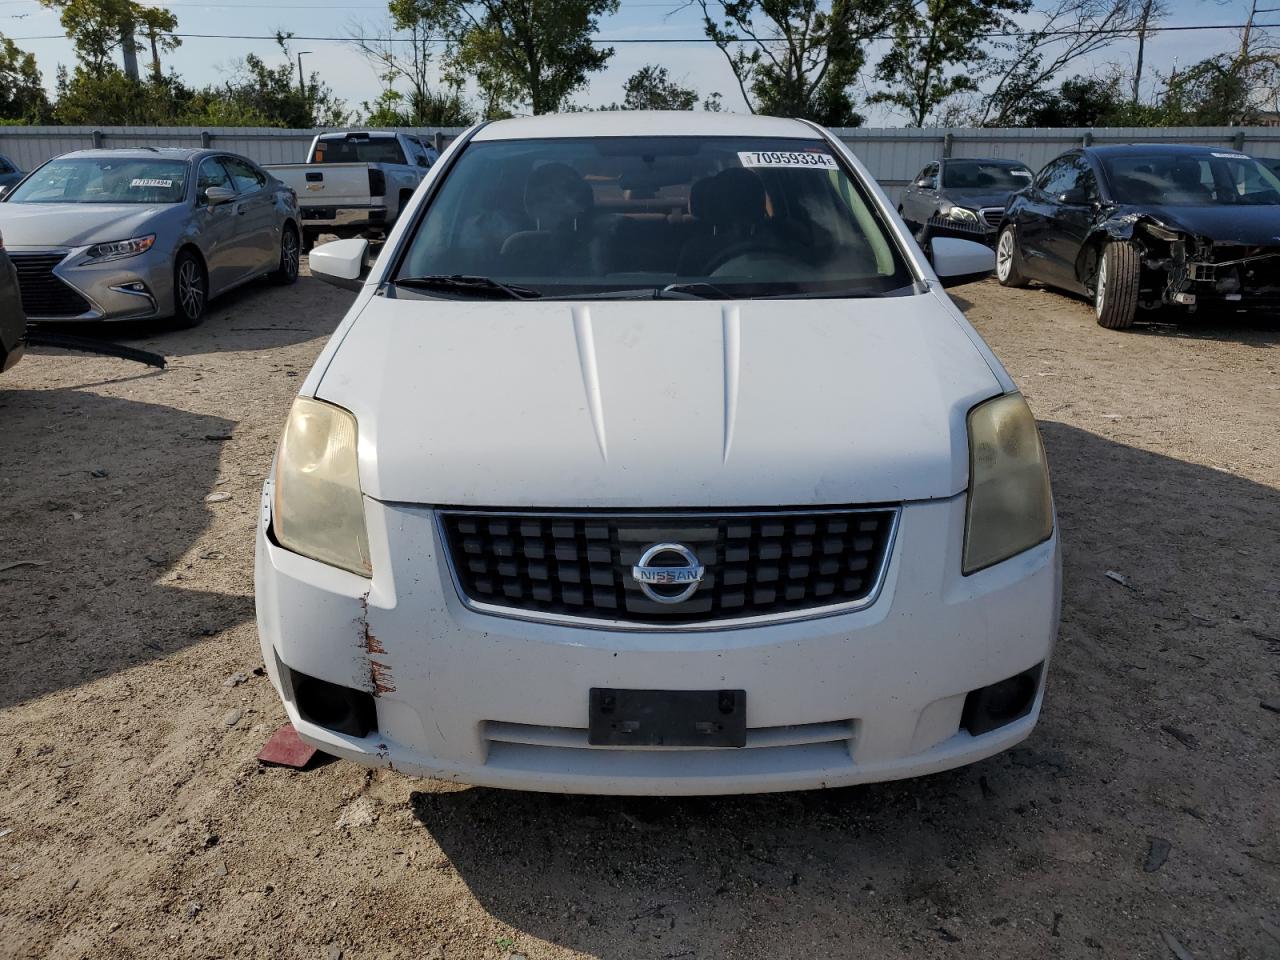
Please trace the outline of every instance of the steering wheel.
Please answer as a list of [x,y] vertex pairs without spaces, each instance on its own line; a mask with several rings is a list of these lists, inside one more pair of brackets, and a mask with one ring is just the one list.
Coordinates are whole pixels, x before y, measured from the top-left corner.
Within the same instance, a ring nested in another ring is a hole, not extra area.
[[795,255],[768,241],[761,242],[758,238],[737,242],[714,254],[703,266],[702,275],[711,277],[726,264],[745,255],[756,254],[773,259],[781,259],[808,268],[810,265]]

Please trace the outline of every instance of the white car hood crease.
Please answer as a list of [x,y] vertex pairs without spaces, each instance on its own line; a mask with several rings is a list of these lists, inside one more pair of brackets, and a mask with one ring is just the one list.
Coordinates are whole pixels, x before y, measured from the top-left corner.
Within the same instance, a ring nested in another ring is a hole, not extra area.
[[1000,383],[962,329],[930,295],[872,299],[721,302],[703,301],[480,302],[372,297],[339,348],[320,381],[316,396],[352,411],[359,421],[360,478],[365,494],[383,501],[489,507],[699,507],[866,504],[942,498],[960,493],[967,484],[966,412],[977,402],[1002,392]]

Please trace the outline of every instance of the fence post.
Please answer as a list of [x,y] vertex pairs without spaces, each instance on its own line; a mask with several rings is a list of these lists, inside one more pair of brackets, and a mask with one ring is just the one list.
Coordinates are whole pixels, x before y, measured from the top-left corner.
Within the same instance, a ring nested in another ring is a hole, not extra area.
[[949,131],[944,135],[943,142],[942,158],[946,159],[951,158],[954,141],[954,134]]
[[102,131],[95,129],[91,133],[93,148],[96,149],[100,149],[103,147],[104,137]]
[[1238,129],[1233,136],[1233,145],[1235,150],[1243,152],[1245,141],[1245,131]]
[[1082,147],[1091,147],[1094,141],[1094,134],[1092,130],[1087,130],[1082,137]]
[[445,146],[445,142],[444,134],[440,131],[436,131],[433,135],[433,144],[435,149],[438,153],[443,152]]
[[201,145],[202,149],[210,149],[212,142],[212,134],[208,131],[201,131],[200,136]]

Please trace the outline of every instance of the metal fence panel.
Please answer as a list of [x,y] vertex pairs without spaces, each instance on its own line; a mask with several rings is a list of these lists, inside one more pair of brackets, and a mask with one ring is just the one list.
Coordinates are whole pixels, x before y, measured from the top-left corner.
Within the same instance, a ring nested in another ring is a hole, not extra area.
[[[929,162],[942,156],[1006,158],[1020,160],[1036,170],[1063,151],[1088,143],[1183,142],[1236,148],[1261,157],[1280,157],[1280,127],[1189,127],[1185,128],[979,128],[843,128],[835,130],[892,196]],[[28,171],[55,156],[73,150],[97,147],[211,147],[243,155],[263,164],[301,162],[314,135],[322,131],[267,128],[95,127],[40,127],[0,126],[0,152]],[[462,128],[416,128],[403,131],[446,142],[459,134]]]

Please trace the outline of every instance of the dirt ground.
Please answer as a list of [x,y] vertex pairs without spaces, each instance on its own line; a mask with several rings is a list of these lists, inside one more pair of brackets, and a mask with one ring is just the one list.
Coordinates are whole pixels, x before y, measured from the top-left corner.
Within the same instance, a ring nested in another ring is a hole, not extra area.
[[260,767],[254,755],[284,714],[263,675],[253,620],[252,533],[258,494],[291,395],[352,298],[307,277],[288,291],[258,285],[220,302],[204,327],[188,332],[123,331],[132,344],[166,352],[171,366],[157,373],[121,361],[49,352],[30,356],[0,382],[0,952],[2,957],[172,958],[666,958],[982,957],[1280,958],[1280,320],[1202,321],[1116,333],[1098,328],[1085,304],[1044,290],[1003,290],[991,282],[957,289],[958,299],[1031,399],[1049,448],[1065,552],[1064,619],[1041,726],[1023,747],[968,768],[911,782],[801,794],[711,799],[604,799],[520,794],[418,781],[334,761],[305,772]]

